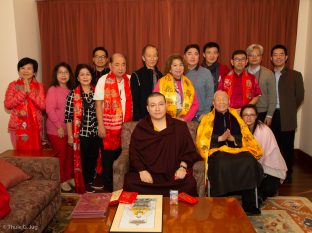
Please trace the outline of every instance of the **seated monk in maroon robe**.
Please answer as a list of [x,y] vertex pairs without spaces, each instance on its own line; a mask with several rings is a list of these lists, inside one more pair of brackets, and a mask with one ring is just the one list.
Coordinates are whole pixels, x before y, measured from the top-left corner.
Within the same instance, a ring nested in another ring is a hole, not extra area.
[[197,196],[196,180],[192,175],[192,167],[195,162],[202,159],[197,152],[186,123],[180,120],[175,119],[166,114],[166,103],[165,98],[162,94],[155,92],[150,95],[147,100],[147,108],[149,115],[141,120],[137,125],[133,132],[131,137],[129,153],[130,165],[130,171],[125,175],[124,191],[134,191],[140,194],[161,194],[168,197],[170,189],[185,192],[193,196]]

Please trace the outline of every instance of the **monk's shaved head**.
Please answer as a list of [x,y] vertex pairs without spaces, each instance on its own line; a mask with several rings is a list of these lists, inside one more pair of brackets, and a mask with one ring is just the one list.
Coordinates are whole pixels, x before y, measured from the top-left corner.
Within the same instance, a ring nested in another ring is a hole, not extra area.
[[213,104],[215,108],[215,110],[219,112],[224,113],[228,110],[229,106],[229,98],[226,92],[225,91],[217,90],[214,95]]
[[222,96],[222,97],[226,96],[228,99],[228,96],[226,92],[221,90],[217,90],[214,95],[213,99],[216,99],[217,96]]

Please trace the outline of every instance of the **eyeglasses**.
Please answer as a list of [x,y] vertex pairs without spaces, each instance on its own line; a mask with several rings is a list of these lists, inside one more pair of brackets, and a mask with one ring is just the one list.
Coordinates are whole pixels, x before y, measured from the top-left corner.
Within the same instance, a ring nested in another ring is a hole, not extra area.
[[261,55],[259,54],[249,54],[248,57],[255,58],[261,57]]
[[236,58],[232,59],[236,62],[245,62],[246,60],[246,58],[240,58],[242,59]]
[[105,59],[107,57],[105,55],[101,55],[101,56],[96,55],[95,58],[98,59]]
[[60,71],[56,73],[59,75],[69,75],[69,72],[65,71],[67,72],[62,72]]
[[242,114],[242,117],[256,117],[256,114]]

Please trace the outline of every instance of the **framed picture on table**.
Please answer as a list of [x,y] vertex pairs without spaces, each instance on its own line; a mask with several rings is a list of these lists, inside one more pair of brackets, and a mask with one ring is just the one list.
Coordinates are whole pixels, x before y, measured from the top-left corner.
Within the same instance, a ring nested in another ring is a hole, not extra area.
[[138,195],[136,201],[131,204],[119,204],[109,232],[124,233],[129,232],[148,233],[146,232],[157,233],[162,233],[162,215],[163,199],[162,195]]

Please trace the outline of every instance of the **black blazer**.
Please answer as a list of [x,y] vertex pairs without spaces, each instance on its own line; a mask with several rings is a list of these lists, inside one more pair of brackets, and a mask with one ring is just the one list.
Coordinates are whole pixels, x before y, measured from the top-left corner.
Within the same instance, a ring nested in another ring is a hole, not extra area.
[[[153,70],[149,69],[145,66],[140,69],[132,73],[130,81],[131,90],[132,94],[133,106],[133,121],[137,121],[141,119],[147,115],[148,113],[146,108],[146,104],[147,98],[153,91]],[[157,79],[158,80],[162,77],[162,73],[156,68],[155,67],[155,71]]]

